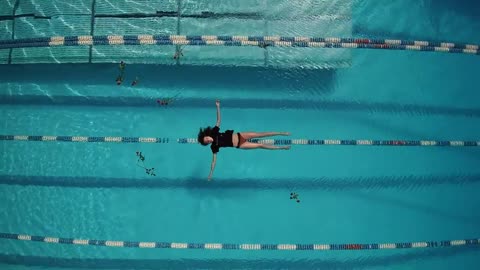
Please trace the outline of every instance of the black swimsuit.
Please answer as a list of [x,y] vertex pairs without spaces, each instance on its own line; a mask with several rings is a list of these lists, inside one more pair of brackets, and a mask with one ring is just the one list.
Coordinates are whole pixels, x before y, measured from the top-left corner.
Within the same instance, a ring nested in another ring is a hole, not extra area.
[[232,130],[227,130],[223,133],[220,132],[220,128],[216,125],[212,130],[211,136],[213,139],[211,146],[212,153],[216,153],[219,152],[219,148],[222,147],[233,147],[233,135],[234,131]]

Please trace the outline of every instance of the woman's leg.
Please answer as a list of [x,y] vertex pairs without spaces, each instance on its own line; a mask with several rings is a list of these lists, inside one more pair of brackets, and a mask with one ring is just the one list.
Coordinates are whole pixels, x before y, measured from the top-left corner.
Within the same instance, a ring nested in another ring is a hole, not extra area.
[[286,150],[290,149],[290,146],[276,146],[272,145],[264,144],[257,143],[245,142],[238,148],[245,149],[259,149],[278,150]]
[[288,132],[259,132],[261,133],[255,132],[240,132],[241,136],[247,140],[254,138],[266,137],[273,136],[281,135],[285,136],[289,136],[291,134]]

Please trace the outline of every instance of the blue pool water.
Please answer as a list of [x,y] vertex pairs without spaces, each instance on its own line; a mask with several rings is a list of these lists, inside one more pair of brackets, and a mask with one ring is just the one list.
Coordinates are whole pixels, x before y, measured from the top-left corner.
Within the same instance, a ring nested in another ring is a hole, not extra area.
[[[293,145],[290,151],[240,151],[236,149],[220,149],[213,182],[207,181],[211,157],[210,149],[193,144],[176,144],[177,138],[195,138],[198,127],[215,124],[215,98],[222,100],[222,127],[242,131],[290,131],[293,139],[449,140],[480,141],[480,96],[478,92],[480,63],[479,56],[399,51],[268,48],[268,59],[261,49],[228,52],[229,48],[186,48],[184,60],[178,65],[170,59],[174,50],[154,52],[140,48],[125,47],[108,55],[109,47],[93,47],[94,64],[44,64],[59,55],[52,50],[47,58],[37,58],[48,49],[14,49],[12,61],[17,65],[0,65],[0,103],[3,135],[154,137],[171,139],[168,144],[42,142],[30,141],[0,141],[0,232],[71,238],[189,243],[275,243],[312,244],[386,243],[451,240],[479,238],[480,226],[480,153],[478,147],[424,147]],[[453,269],[475,269],[480,261],[480,248],[473,247],[346,251],[304,251],[172,249],[137,249],[53,244],[0,239],[0,268],[5,269],[101,268],[106,269]],[[246,2],[228,1],[223,3],[183,1],[184,11],[209,10],[252,12],[267,9],[269,16],[298,16],[298,20],[270,24],[265,33],[258,29],[259,21],[226,19],[222,22],[185,18],[181,34],[284,34],[290,36],[319,35],[304,17],[322,14],[345,16],[330,33],[341,36],[449,41],[480,44],[479,4],[472,1],[392,1],[383,5],[369,1],[333,1],[325,11],[321,1],[309,1],[304,4],[253,0]],[[151,34],[158,30],[175,35],[175,21],[152,27],[113,18],[97,31],[114,34],[118,23],[118,33]],[[175,9],[177,1],[152,1],[149,6],[141,1],[120,1],[116,4],[97,0],[98,12],[111,13],[135,12],[158,4],[164,10]],[[79,14],[90,8],[86,1],[76,5],[55,1],[49,6],[21,0],[21,11],[35,10],[40,14]],[[53,18],[51,24],[22,28],[17,37],[35,37],[52,30],[54,34],[63,35]],[[118,68],[114,63],[126,52],[130,52],[125,84],[115,85]],[[136,165],[135,151],[143,151],[147,166],[155,167],[157,176],[151,177]],[[177,96],[170,106],[157,106],[156,99]],[[300,194],[300,204],[289,199],[290,191]],[[59,16],[73,32],[70,20],[75,18]],[[136,87],[128,86],[135,76],[141,77]],[[84,63],[83,52],[77,48],[74,54]],[[7,1],[0,10],[9,10],[14,1]],[[27,19],[20,19],[22,27],[29,25]],[[24,65],[33,59],[41,64]]]

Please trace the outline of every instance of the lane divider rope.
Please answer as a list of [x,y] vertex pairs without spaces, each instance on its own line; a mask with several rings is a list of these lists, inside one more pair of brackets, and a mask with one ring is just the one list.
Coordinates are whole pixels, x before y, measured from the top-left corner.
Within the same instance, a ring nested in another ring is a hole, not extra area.
[[107,240],[75,239],[77,238],[63,238],[44,236],[37,236],[21,234],[4,233],[0,233],[0,239],[6,239],[26,241],[32,241],[59,244],[86,245],[93,246],[121,247],[134,248],[149,248],[172,249],[199,249],[222,250],[288,250],[292,251],[297,250],[312,250],[317,251],[340,250],[363,250],[386,249],[402,249],[425,248],[452,247],[471,246],[480,247],[480,239],[469,239],[438,241],[416,242],[390,243],[358,244],[237,244],[215,243],[193,243],[171,242],[149,242],[129,241]]
[[[431,146],[456,147],[476,147],[480,146],[480,141],[438,140],[350,140],[328,139],[320,139],[316,140],[310,139],[251,139],[250,142],[277,145],[332,145],[385,146],[420,146],[424,147]],[[167,143],[176,142],[182,144],[198,144],[197,138],[180,138],[176,139],[149,137],[130,137],[108,136],[95,137],[81,136],[66,136],[12,135],[0,135],[0,141],[56,142],[78,142],[101,143]]]
[[297,37],[275,36],[218,36],[206,35],[202,36],[168,35],[103,35],[101,36],[61,36],[7,40],[0,40],[0,49],[36,47],[79,46],[106,45],[180,45],[203,46],[251,46],[292,47],[329,48],[366,49],[403,50],[442,52],[480,55],[480,46],[476,44],[462,44],[450,42],[419,41],[384,39],[344,38],[330,37]]

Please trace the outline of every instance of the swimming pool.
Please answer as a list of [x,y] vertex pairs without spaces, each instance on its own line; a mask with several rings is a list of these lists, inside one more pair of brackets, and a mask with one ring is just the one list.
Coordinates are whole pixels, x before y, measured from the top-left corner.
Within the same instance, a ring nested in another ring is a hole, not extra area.
[[[172,59],[176,45],[160,46],[82,46],[1,50],[0,83],[1,104],[0,249],[2,269],[48,268],[160,269],[433,269],[475,269],[480,257],[478,245],[480,218],[478,213],[480,182],[479,149],[471,144],[480,141],[479,56],[414,51],[313,48],[283,48],[185,46],[183,58],[178,62]],[[182,14],[197,14],[201,11],[215,12],[218,18],[172,17],[165,12],[178,10],[178,1],[120,1],[116,4],[97,0],[94,6],[98,14],[144,13],[150,10],[164,11],[167,16],[160,18],[95,18],[95,35],[193,35],[312,36],[444,41],[479,44],[478,3],[395,1],[383,6],[365,1],[307,2],[303,4],[270,1],[222,2],[181,1]],[[52,1],[48,4],[20,0],[16,15],[34,13],[51,19],[23,17],[3,21],[2,41],[11,37],[10,25],[15,21],[15,38],[90,35],[91,11],[93,2],[71,5],[63,1]],[[291,141],[276,141],[293,145],[291,151],[244,151],[221,149],[213,182],[206,182],[211,158],[210,150],[191,143],[199,127],[215,124],[215,98],[222,100],[222,129],[291,131]],[[136,150],[145,154],[145,166],[155,168],[156,176],[149,176],[137,164]],[[115,85],[119,60],[127,61],[124,85]],[[5,1],[0,10],[9,16],[15,1]],[[160,106],[156,100],[175,97],[169,106]],[[327,30],[314,28],[327,21],[334,25]],[[299,194],[301,203],[289,199],[291,191]],[[130,85],[137,75],[141,79],[137,86]],[[426,146],[432,141],[446,146]],[[110,247],[104,246],[140,246],[144,248]],[[74,244],[42,243],[56,241]]]

